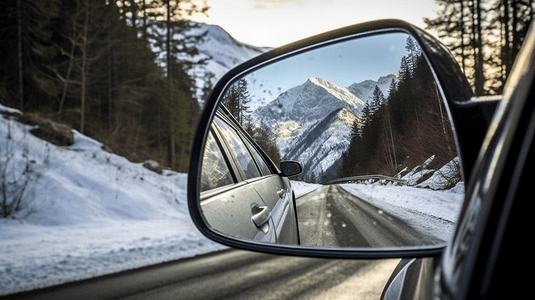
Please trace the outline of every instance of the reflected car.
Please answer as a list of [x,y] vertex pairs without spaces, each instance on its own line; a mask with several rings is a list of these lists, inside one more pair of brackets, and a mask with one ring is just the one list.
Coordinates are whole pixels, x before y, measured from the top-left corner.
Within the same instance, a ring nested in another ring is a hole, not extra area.
[[271,159],[242,127],[225,107],[221,107],[216,114],[206,141],[206,146],[203,156],[203,167],[200,179],[201,194],[200,199],[200,206],[208,223],[213,228],[226,235],[262,242],[296,245],[299,244],[299,236],[295,203],[295,197],[289,177],[301,173],[301,167],[297,162],[281,162],[282,173]]

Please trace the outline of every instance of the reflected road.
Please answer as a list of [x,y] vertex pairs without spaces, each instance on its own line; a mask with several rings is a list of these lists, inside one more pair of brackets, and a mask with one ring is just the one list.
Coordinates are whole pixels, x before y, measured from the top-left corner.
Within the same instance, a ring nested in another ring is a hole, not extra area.
[[308,246],[335,247],[385,247],[408,246],[435,245],[441,243],[440,239],[418,232],[406,222],[392,215],[349,193],[338,185],[327,185],[319,188],[312,192],[300,197],[296,200],[301,245]]

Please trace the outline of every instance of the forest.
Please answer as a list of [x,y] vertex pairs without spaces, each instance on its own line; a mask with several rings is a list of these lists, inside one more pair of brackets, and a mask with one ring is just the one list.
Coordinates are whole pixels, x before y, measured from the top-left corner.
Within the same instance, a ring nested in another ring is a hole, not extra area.
[[196,24],[188,21],[195,14],[205,14],[208,9],[206,5],[197,6],[193,1],[153,0],[123,0],[119,1],[101,0],[8,0],[3,2],[0,14],[0,46],[4,60],[0,66],[0,104],[23,111],[25,123],[36,123],[42,120],[50,120],[70,127],[105,144],[108,149],[135,162],[154,160],[166,167],[182,172],[187,170],[192,135],[200,112],[199,97],[196,93],[194,68],[204,62],[196,58],[195,42],[203,37],[187,34]]
[[223,96],[222,100],[222,104],[258,145],[271,159],[278,167],[281,161],[281,155],[277,145],[273,130],[264,124],[256,125],[252,123],[250,106],[251,98],[248,89],[248,83],[245,78],[241,78],[229,87]]
[[435,17],[423,18],[427,29],[436,34],[439,38],[454,54],[473,87],[476,96],[491,95],[498,95],[502,93],[503,88],[535,14],[534,0],[434,0],[440,7]]
[[[348,177],[362,175],[381,175],[394,176],[404,170],[410,170],[434,156],[432,164],[428,167],[438,169],[455,158],[457,154],[452,130],[444,103],[435,81],[429,79],[434,77],[415,40],[409,37],[406,43],[407,55],[402,58],[400,65],[398,83],[392,80],[387,98],[376,85],[371,101],[367,102],[364,108],[362,118],[356,120],[353,126],[352,136],[348,149],[344,154],[338,170],[338,177]],[[452,186],[461,178],[452,178]]]
[[[167,167],[183,172],[187,170],[192,134],[199,114],[203,96],[195,92],[195,79],[208,75],[194,72],[204,62],[196,58],[195,43],[203,36],[192,36],[187,33],[196,24],[188,21],[195,15],[206,14],[209,8],[204,1],[181,0],[3,0],[0,12],[0,47],[3,59],[0,69],[0,103],[24,111],[25,122],[34,123],[44,119],[64,124],[104,143],[112,151],[135,162],[152,159]],[[456,56],[477,95],[500,94],[534,15],[533,0],[435,0],[441,8],[434,17],[424,18],[426,29],[436,34]],[[397,163],[395,155],[390,155],[393,165]],[[209,93],[210,86],[202,88],[205,94]]]

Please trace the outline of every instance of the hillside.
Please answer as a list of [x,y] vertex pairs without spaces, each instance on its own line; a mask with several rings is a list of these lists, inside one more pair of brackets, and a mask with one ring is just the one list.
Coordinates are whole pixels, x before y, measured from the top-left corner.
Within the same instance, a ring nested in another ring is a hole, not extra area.
[[[122,157],[104,150],[101,143],[74,131],[74,143],[67,147],[59,147],[34,136],[30,131],[34,126],[20,124],[14,117],[5,117],[0,113],[0,189],[10,182],[7,202],[22,196],[21,208],[8,218],[0,218],[0,295],[94,277],[115,272],[192,256],[225,248],[210,241],[197,231],[189,216],[186,200],[187,174],[165,171],[161,174],[148,170],[142,163],[133,163]],[[0,111],[17,112],[0,105]]]

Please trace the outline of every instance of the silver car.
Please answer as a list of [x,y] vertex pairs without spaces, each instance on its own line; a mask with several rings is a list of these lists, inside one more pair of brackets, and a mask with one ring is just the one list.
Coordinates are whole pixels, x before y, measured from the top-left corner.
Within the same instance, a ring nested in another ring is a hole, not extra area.
[[299,163],[286,161],[281,163],[282,173],[272,161],[237,122],[225,108],[220,108],[216,114],[206,141],[206,146],[203,156],[203,167],[200,181],[201,187],[200,206],[209,225],[223,234],[248,240],[284,244],[299,244],[299,236],[295,204],[295,198],[290,181],[287,177],[296,175],[302,171]]

